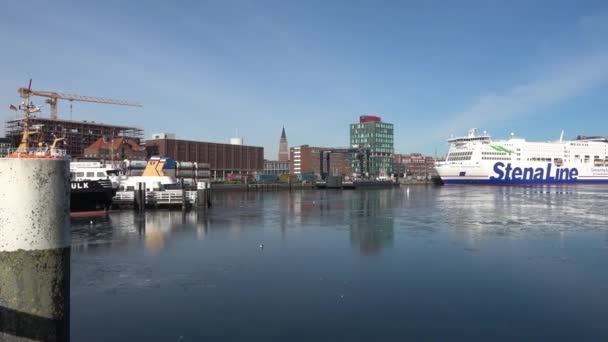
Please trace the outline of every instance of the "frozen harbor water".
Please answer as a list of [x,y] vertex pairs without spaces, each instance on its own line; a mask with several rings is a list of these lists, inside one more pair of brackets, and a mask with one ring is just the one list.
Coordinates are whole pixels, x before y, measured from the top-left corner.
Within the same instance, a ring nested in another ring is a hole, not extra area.
[[128,210],[97,218],[73,218],[71,326],[73,341],[245,341],[375,341],[420,340],[608,340],[608,266],[608,187],[579,186],[509,187],[418,187],[362,191],[229,192],[215,194],[214,207],[209,213],[149,212],[142,217]]

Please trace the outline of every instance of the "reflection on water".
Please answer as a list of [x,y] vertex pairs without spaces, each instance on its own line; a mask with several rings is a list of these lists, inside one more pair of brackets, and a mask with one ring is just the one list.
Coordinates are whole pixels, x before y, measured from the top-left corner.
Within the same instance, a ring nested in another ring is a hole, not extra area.
[[608,328],[603,319],[608,313],[608,230],[607,226],[608,188],[577,186],[506,187],[439,187],[413,186],[409,188],[360,191],[227,192],[214,194],[214,207],[207,212],[151,211],[142,215],[129,211],[118,212],[96,219],[73,219],[72,278],[72,339],[88,341],[129,340],[166,341],[175,340],[353,341],[388,340],[494,340],[507,337],[517,340],[538,339],[602,340],[608,337]]
[[350,233],[351,243],[358,246],[363,255],[371,255],[379,253],[382,248],[392,245],[394,230],[393,205],[389,205],[393,192],[385,192],[365,192],[351,199],[350,214]]
[[408,235],[432,234],[446,224],[455,233],[474,238],[488,234],[514,236],[521,233],[555,233],[563,231],[604,229],[608,220],[604,203],[608,203],[608,192],[601,188],[574,186],[496,187],[415,187],[400,189],[362,191],[228,192],[215,194],[216,208],[210,212],[151,211],[141,215],[130,211],[116,212],[100,218],[73,218],[74,240],[73,249],[82,250],[111,248],[115,250],[128,249],[133,244],[143,243],[148,252],[157,253],[164,248],[167,241],[173,235],[193,235],[197,239],[203,239],[210,232],[227,232],[236,237],[249,228],[279,229],[283,238],[288,238],[289,230],[310,226],[340,228],[347,227],[350,231],[350,242],[364,255],[372,255],[393,244],[395,227]]

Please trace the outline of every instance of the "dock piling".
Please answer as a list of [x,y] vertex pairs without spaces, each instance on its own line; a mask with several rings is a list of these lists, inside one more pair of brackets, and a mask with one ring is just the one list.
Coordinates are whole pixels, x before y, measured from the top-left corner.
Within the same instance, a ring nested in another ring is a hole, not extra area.
[[0,341],[69,341],[70,297],[70,253],[71,245],[69,212],[70,200],[69,161],[62,159],[8,159],[0,159]]

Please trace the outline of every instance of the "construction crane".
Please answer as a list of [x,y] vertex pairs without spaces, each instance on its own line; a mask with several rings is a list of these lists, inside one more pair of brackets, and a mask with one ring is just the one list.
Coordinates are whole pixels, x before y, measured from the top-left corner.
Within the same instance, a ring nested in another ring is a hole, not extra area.
[[18,89],[19,95],[23,98],[27,98],[31,96],[47,97],[46,103],[50,104],[50,115],[52,119],[58,119],[57,106],[57,100],[62,99],[71,101],[90,102],[110,104],[130,106],[142,107],[142,104],[136,102],[132,102],[124,100],[119,100],[86,96],[48,91],[37,91],[22,87]]

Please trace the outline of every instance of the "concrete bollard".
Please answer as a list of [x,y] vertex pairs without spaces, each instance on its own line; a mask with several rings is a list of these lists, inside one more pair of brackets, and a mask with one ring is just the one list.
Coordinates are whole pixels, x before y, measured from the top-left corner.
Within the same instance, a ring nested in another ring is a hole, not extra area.
[[69,341],[70,273],[70,248],[71,244],[69,211],[70,203],[69,161],[54,159],[7,159],[0,159],[0,341]]

